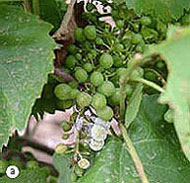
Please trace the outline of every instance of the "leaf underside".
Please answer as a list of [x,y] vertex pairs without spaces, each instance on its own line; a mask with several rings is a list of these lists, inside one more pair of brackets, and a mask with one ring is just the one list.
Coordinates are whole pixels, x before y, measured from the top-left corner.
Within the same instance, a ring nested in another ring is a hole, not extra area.
[[0,54],[0,125],[0,149],[3,143],[7,143],[9,136],[14,129],[18,129],[21,130],[25,128],[27,120],[31,112],[32,107],[36,98],[40,95],[43,86],[47,79],[47,74],[53,70],[53,49],[55,48],[55,44],[48,34],[52,27],[48,24],[39,20],[36,16],[24,13],[20,8],[6,5],[0,5]]
[[[141,159],[150,183],[188,183],[190,178],[189,172],[190,168],[190,164],[181,151],[175,131],[173,125],[166,123],[163,119],[163,115],[167,109],[167,107],[157,103],[157,96],[144,96],[140,108],[139,112],[136,118],[129,128],[129,132],[130,136]],[[138,173],[137,173],[132,160],[129,154],[126,146],[123,142],[118,139],[114,138],[110,138],[102,151],[98,153],[92,166],[86,173],[83,177],[79,179],[77,183],[137,183],[141,183]]]

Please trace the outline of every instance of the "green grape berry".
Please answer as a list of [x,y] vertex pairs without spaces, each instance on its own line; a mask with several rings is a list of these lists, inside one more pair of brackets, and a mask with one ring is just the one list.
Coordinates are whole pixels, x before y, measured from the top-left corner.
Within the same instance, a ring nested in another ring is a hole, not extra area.
[[64,83],[62,84],[60,84],[55,87],[54,92],[55,96],[59,99],[62,100],[66,100],[71,98],[70,93],[72,89],[70,86]]
[[130,76],[130,79],[135,80],[143,77],[144,73],[144,70],[140,67],[138,67],[134,70],[133,71]]
[[113,111],[111,107],[107,106],[106,107],[102,109],[96,110],[97,116],[106,121],[108,121],[112,119],[113,115]]
[[79,61],[83,60],[82,59],[82,55],[80,53],[76,53],[75,56],[75,58]]
[[120,29],[124,27],[124,21],[122,20],[117,20],[116,22],[116,26]]
[[73,44],[69,45],[68,45],[66,49],[67,49],[68,52],[72,54],[76,53],[77,49],[77,47]]
[[132,37],[131,42],[134,44],[138,44],[142,42],[143,40],[141,35],[139,34],[134,34]]
[[67,132],[71,130],[72,126],[72,125],[65,120],[63,120],[61,126],[63,130],[63,131]]
[[113,95],[115,91],[115,87],[113,83],[110,81],[104,81],[102,85],[99,86],[97,90],[98,90],[98,92],[106,96],[107,97],[109,97]]
[[114,55],[113,58],[113,63],[114,61],[113,65],[116,67],[121,67],[123,65],[123,61],[118,55]]
[[91,40],[95,40],[96,38],[96,27],[93,25],[87,25],[84,29],[84,35],[85,35],[87,39]]
[[[73,105],[73,100],[57,100],[56,103],[58,109],[63,110],[71,108]],[[71,98],[71,95],[70,96]]]
[[96,44],[99,45],[103,45],[104,43],[103,39],[99,37],[97,37],[95,41]]
[[62,137],[63,141],[64,140],[68,139],[70,135],[68,134],[64,134]]
[[2,160],[0,160],[0,174],[5,174],[7,168],[9,164],[8,161]]
[[151,20],[150,17],[144,16],[140,19],[140,22],[141,24],[146,26],[151,24]]
[[79,42],[79,43],[83,43],[85,40],[83,29],[78,27],[79,28],[76,28],[74,32],[74,36],[75,40]]
[[76,81],[72,81],[67,84],[72,88],[75,89],[79,88],[78,87],[78,82]]
[[91,97],[88,93],[82,92],[80,93],[79,94],[76,99],[77,104],[82,108],[89,106],[91,102]]
[[157,77],[155,73],[150,71],[147,71],[147,73],[146,71],[144,75],[145,79],[152,80],[156,80]]
[[117,43],[114,48],[116,48],[114,50],[119,53],[123,51],[124,47],[123,44],[119,43]]
[[28,161],[26,164],[26,168],[30,169],[34,169],[39,168],[39,165],[37,161],[31,160],[32,161]]
[[120,92],[120,88],[116,88],[116,90],[114,94],[109,98],[109,101],[111,105],[115,106],[120,104],[120,97],[121,99],[120,95],[121,97]]
[[173,109],[169,109],[164,115],[165,122],[166,121],[169,123],[173,123],[174,121],[174,110]]
[[165,64],[164,65],[164,61],[161,60],[156,63],[156,67],[160,69],[164,68]]
[[116,70],[117,77],[118,75],[119,77],[123,75],[127,72],[127,69],[126,68],[122,68],[122,67]]
[[74,55],[70,55],[66,57],[65,64],[67,68],[74,68],[77,62],[77,61]]
[[94,67],[93,64],[89,63],[85,63],[83,66],[83,67],[86,71],[87,72],[91,72],[92,71]]
[[104,78],[102,74],[100,72],[96,71],[95,71],[91,74],[90,78],[90,82],[95,86],[99,86],[104,82]]
[[81,177],[83,175],[84,171],[83,169],[78,166],[75,166],[75,170],[74,168],[75,174],[79,177]]
[[75,99],[79,93],[80,91],[77,89],[72,89],[70,95],[72,99]]
[[92,105],[96,110],[100,109],[105,108],[105,107],[107,103],[106,97],[103,95],[99,93],[96,93],[92,98]]
[[131,86],[132,85],[127,84],[126,87],[126,94],[127,96],[131,96],[133,92],[133,90]]
[[84,69],[80,68],[81,69],[77,69],[74,74],[74,75],[78,82],[82,83],[86,81],[88,77],[88,75],[86,71]]
[[112,67],[113,63],[113,59],[111,55],[107,53],[103,53],[100,57],[99,62],[102,67],[106,69],[108,69]]

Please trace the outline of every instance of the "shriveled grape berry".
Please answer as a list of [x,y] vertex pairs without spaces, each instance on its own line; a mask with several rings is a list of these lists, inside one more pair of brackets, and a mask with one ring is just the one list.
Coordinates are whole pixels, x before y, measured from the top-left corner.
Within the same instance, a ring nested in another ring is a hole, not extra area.
[[107,97],[109,97],[114,94],[115,90],[115,86],[114,85],[111,81],[104,81],[102,85],[98,87],[98,92],[101,93]]
[[100,57],[99,62],[102,67],[106,69],[108,69],[112,67],[113,63],[113,59],[111,55],[107,53],[103,53]]
[[84,33],[87,39],[91,40],[95,40],[96,38],[96,27],[93,25],[87,25],[84,29]]
[[88,93],[82,92],[80,93],[79,94],[76,99],[77,104],[82,108],[89,106],[91,102],[91,97]]
[[82,83],[86,81],[88,77],[88,75],[86,71],[83,69],[81,68],[76,70],[74,75],[78,82]]
[[97,116],[106,121],[108,121],[112,119],[113,115],[113,111],[111,107],[107,106],[106,107],[102,109],[96,110]]
[[90,82],[95,86],[99,86],[104,82],[104,78],[102,74],[100,72],[96,71],[95,71],[91,74],[90,78]]
[[92,97],[92,106],[96,109],[101,109],[105,107],[107,103],[106,97],[102,94],[98,93],[97,93],[93,96]]
[[57,154],[61,154],[65,153],[65,152],[68,148],[65,144],[61,144],[61,143],[57,145],[55,151]]

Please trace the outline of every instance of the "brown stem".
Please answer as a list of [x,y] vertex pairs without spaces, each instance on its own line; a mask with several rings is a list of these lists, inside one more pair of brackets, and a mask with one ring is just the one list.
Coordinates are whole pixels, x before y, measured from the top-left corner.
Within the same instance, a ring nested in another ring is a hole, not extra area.
[[70,75],[64,71],[59,68],[55,68],[54,71],[55,74],[63,78],[68,82],[74,81],[74,78]]

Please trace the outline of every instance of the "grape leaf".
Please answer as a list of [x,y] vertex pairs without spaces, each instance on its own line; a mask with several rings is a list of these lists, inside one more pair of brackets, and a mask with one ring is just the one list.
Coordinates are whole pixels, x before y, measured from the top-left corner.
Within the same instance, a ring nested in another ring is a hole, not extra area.
[[54,154],[53,157],[53,163],[57,171],[59,172],[58,183],[72,183],[71,178],[71,168],[70,170],[71,162],[71,158],[68,156],[56,154]]
[[0,5],[0,25],[1,23],[0,32],[0,106],[0,149],[3,143],[7,143],[10,134],[12,130],[17,129],[22,130],[25,126],[28,118],[31,112],[32,105],[34,104],[36,98],[40,95],[43,86],[47,79],[47,74],[53,70],[53,49],[55,48],[55,44],[48,34],[52,27],[48,24],[39,20],[35,15],[27,14],[16,7],[5,5]]
[[129,101],[129,104],[128,104],[125,116],[125,126],[128,128],[135,118],[138,113],[138,112],[142,98],[142,94],[143,86],[141,83],[139,83],[136,88],[131,97]]
[[183,14],[184,13],[184,9],[189,9],[190,7],[190,1],[188,0],[148,0],[125,0],[128,7],[134,9],[137,14],[152,14],[152,16],[159,18],[163,21],[171,21],[172,19],[176,19],[180,18]]
[[190,160],[190,71],[189,73],[190,67],[190,56],[189,52],[190,48],[190,32],[189,28],[180,29],[179,29],[174,33],[165,41],[161,44],[153,48],[152,52],[160,53],[162,57],[164,57],[168,67],[169,72],[167,85],[166,90],[161,96],[160,100],[163,104],[168,103],[170,107],[174,109],[174,124],[180,141],[184,152],[188,159]]
[[3,183],[43,183],[47,182],[46,179],[47,179],[47,175],[45,171],[43,169],[37,168],[39,169],[34,169],[20,170],[20,173],[18,177],[14,179],[11,179],[6,176],[0,177],[0,182]]
[[[147,175],[150,183],[189,183],[190,176],[189,173],[190,168],[190,164],[186,158],[181,150],[173,125],[168,123],[163,120],[163,115],[167,109],[167,106],[158,104],[157,102],[158,96],[150,96],[144,95],[138,114],[134,121],[131,125],[129,129],[129,133],[145,169]],[[79,179],[77,183],[142,183],[134,166],[134,164],[129,154],[126,146],[121,140],[114,138],[110,138],[101,152],[98,152],[93,165],[87,171],[83,177]]]

